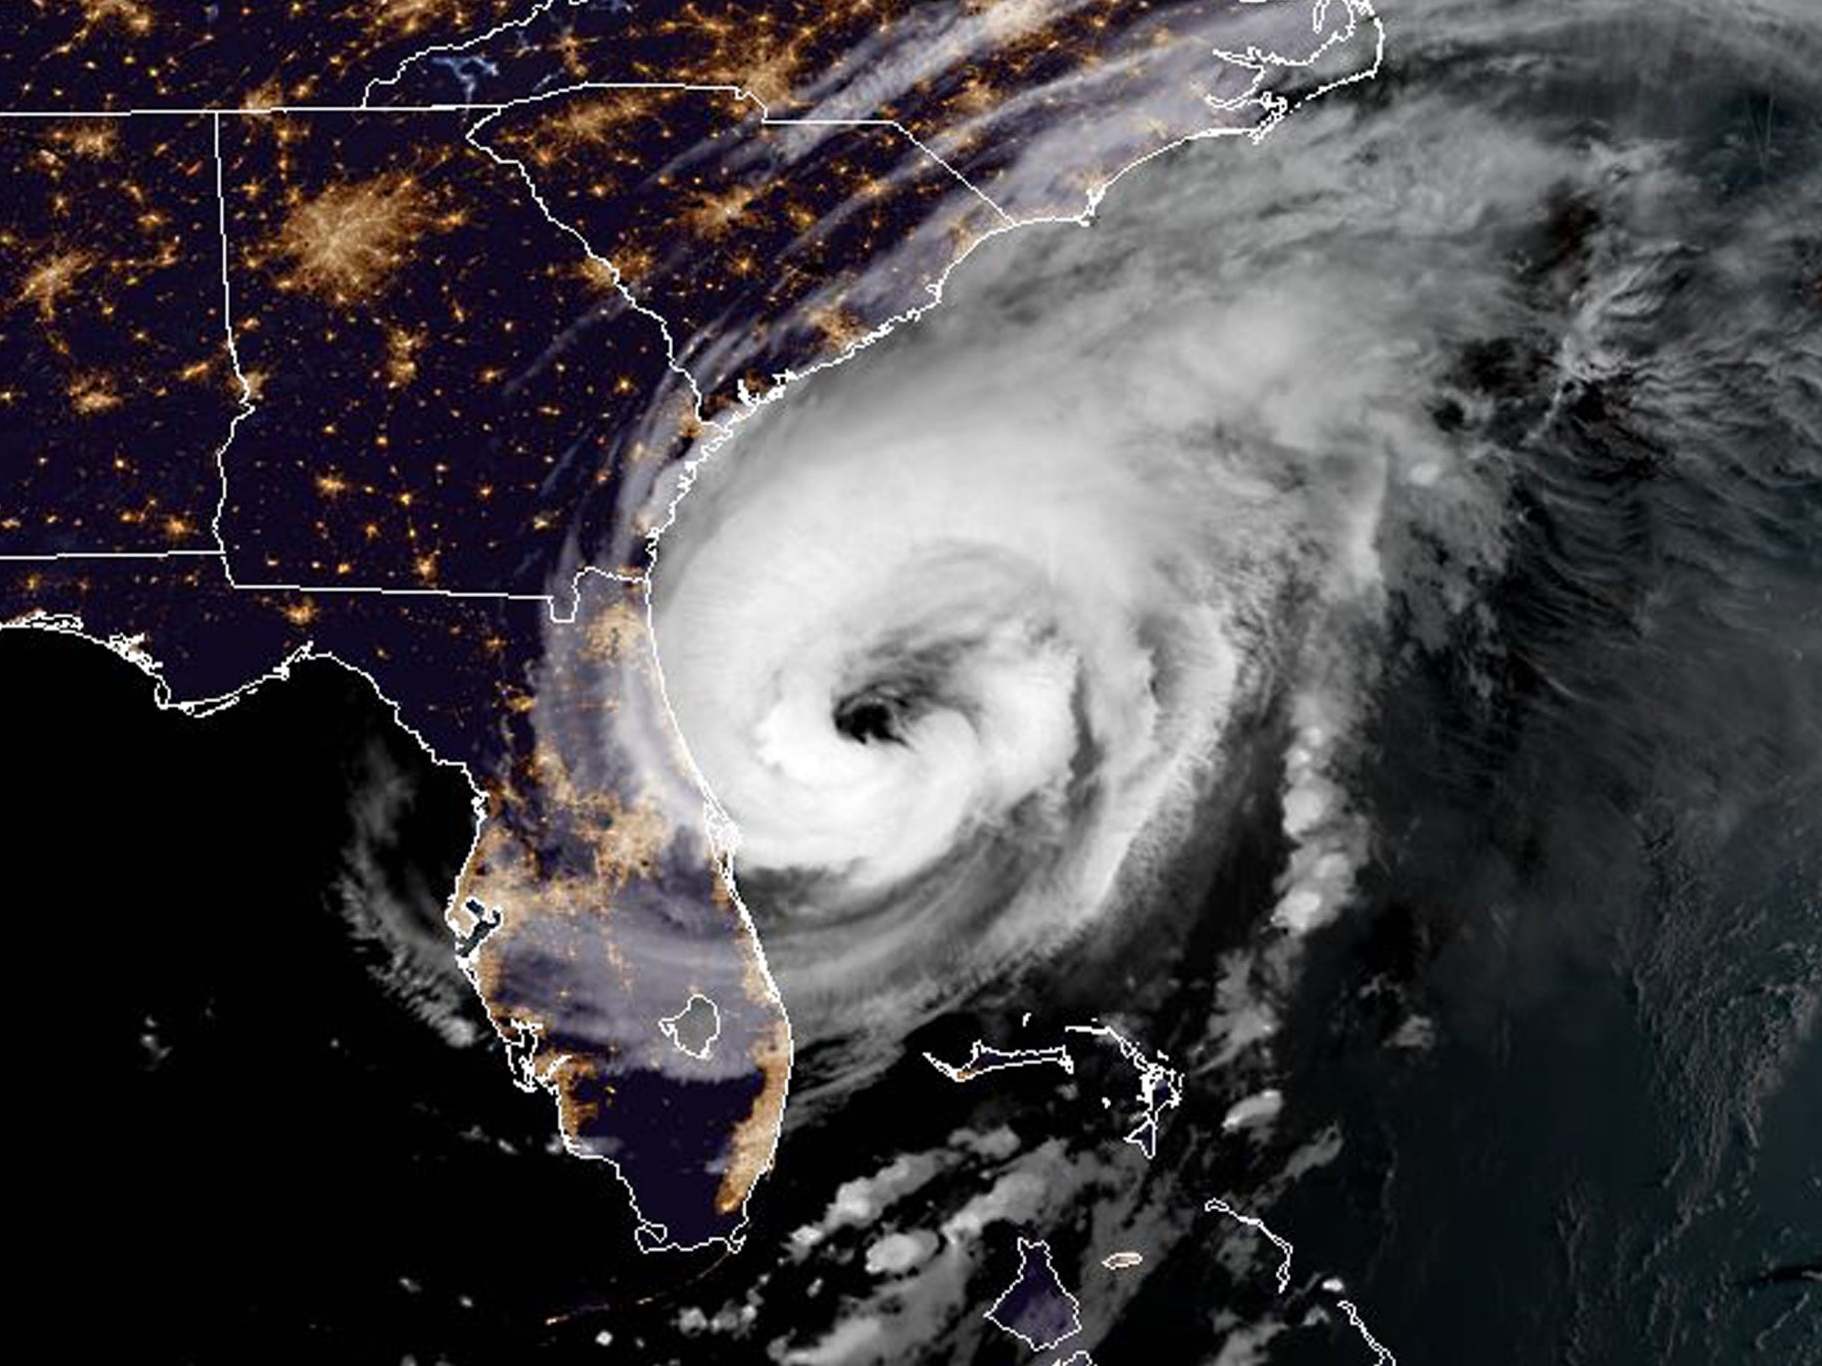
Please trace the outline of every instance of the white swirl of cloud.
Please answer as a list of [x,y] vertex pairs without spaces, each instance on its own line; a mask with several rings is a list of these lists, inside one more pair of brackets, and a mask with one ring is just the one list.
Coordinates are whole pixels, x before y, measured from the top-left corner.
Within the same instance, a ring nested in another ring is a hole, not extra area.
[[[877,410],[852,423],[807,403],[771,425],[766,446],[713,491],[732,503],[710,540],[679,559],[675,590],[661,601],[672,702],[713,790],[739,822],[746,868],[818,872],[844,892],[865,895],[922,873],[958,843],[1016,819],[1037,836],[1082,804],[1127,806],[1156,784],[1186,714],[1179,693],[1194,688],[1204,710],[1218,713],[1235,671],[1217,594],[1192,588],[1194,525],[1168,496],[1171,479],[1135,480],[1103,454],[1116,437],[1082,396],[1051,395],[1042,412],[1004,404],[1001,384],[1014,383],[1036,407],[1035,375],[971,374],[927,390],[926,411]],[[1091,775],[1077,773],[1075,761],[1087,749],[1103,756]]]
[[[1366,671],[1359,652],[1382,599],[1379,539],[1391,484],[1446,499],[1455,460],[1427,419],[1424,359],[1396,343],[1400,318],[1438,305],[1422,287],[1380,276],[1280,219],[1273,232],[1187,199],[1164,178],[1094,228],[1032,228],[988,244],[951,277],[944,307],[746,420],[723,450],[697,462],[657,559],[654,620],[670,705],[708,788],[739,831],[735,867],[803,1042],[891,1022],[895,1032],[989,979],[1003,978],[1142,900],[1197,829],[1199,805],[1221,785],[1233,747],[1258,741],[1268,711],[1292,737],[1283,761],[1285,833],[1297,850],[1281,884],[1280,920],[1294,928],[1321,921],[1346,894],[1365,842],[1337,777]],[[1233,244],[1226,270],[1207,244],[1217,230]]]

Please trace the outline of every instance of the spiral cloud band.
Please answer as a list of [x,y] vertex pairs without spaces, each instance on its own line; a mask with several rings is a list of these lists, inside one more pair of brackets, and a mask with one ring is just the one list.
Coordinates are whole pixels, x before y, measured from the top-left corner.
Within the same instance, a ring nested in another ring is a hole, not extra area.
[[1313,253],[1287,252],[1276,271],[1249,281],[1190,272],[1194,239],[1136,249],[1140,226],[1130,218],[1033,230],[985,247],[952,276],[944,307],[746,421],[726,446],[697,461],[658,550],[654,624],[670,705],[708,788],[739,832],[734,865],[803,1044],[883,1024],[905,1027],[1104,921],[1169,866],[1201,800],[1223,783],[1224,755],[1259,729],[1235,724],[1280,705],[1297,738],[1285,760],[1285,824],[1298,848],[1281,909],[1307,922],[1347,888],[1357,850],[1333,776],[1358,672],[1347,623],[1372,621],[1380,583],[1377,548],[1387,481],[1436,456],[1407,360],[1371,343],[1372,322],[1405,305],[1388,286]]
[[[995,412],[992,380],[929,390],[932,415],[879,414],[864,425],[831,427],[824,411],[784,414],[764,451],[717,483],[732,508],[708,542],[679,558],[676,593],[663,603],[660,629],[678,644],[669,661],[672,702],[712,788],[738,820],[747,869],[815,872],[839,902],[923,875],[946,851],[1017,822],[1041,839],[1087,807],[1129,803],[1159,770],[1174,689],[1194,680],[1212,705],[1231,687],[1232,658],[1219,629],[1220,604],[1190,594],[1162,609],[1160,587],[1191,572],[1183,519],[1151,484],[1127,484],[1099,458],[1092,409],[1059,401],[1049,414]],[[1103,757],[1088,771],[1079,762],[1088,752]]]

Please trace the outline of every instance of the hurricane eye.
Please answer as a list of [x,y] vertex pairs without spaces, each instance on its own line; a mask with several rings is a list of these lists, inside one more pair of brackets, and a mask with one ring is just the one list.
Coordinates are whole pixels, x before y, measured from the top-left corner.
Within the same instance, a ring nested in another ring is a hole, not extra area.
[[838,732],[860,744],[883,743],[903,744],[904,699],[877,689],[866,689],[838,700],[833,715],[833,722]]

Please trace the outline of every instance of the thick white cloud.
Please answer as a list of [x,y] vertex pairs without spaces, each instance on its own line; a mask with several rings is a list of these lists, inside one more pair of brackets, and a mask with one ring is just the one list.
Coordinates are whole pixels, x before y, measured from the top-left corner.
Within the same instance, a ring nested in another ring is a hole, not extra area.
[[1390,485],[1420,485],[1433,504],[1473,495],[1425,412],[1434,378],[1410,337],[1422,327],[1461,327],[1484,300],[1393,274],[1373,223],[1337,233],[1335,214],[1266,214],[1287,173],[1239,145],[1187,150],[1183,163],[1227,157],[1234,177],[1174,176],[1168,161],[1137,174],[1097,224],[1037,227],[988,243],[950,278],[944,307],[752,417],[698,469],[657,557],[655,626],[671,707],[709,788],[740,831],[735,864],[803,1038],[899,1023],[1063,942],[1140,894],[1195,828],[1195,813],[1266,703],[1285,698],[1297,743],[1291,754],[1286,831],[1302,849],[1280,904],[1286,925],[1320,924],[1346,896],[1364,838],[1330,769],[1345,749],[1362,677],[1360,625],[1376,620],[1383,593],[1378,543]]

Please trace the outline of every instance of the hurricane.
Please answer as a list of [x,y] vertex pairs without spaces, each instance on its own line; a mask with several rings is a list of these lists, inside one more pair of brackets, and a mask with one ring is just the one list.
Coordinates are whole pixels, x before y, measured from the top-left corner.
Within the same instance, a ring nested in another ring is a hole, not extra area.
[[[1192,1273],[1074,1281],[1114,1342],[1150,1315],[1213,1324],[1226,1361],[1260,1361],[1338,1311],[1332,1282],[1305,1272],[1269,1293],[1278,1251],[1239,1216],[1287,1207],[1331,1233],[1344,1221],[1308,1193],[1369,1209],[1396,1099],[1357,1099],[1360,1076],[1403,1096],[1431,1057],[1475,1039],[1477,1003],[1509,991],[1547,996],[1577,970],[1516,964],[1427,995],[1422,968],[1572,914],[1571,939],[1617,918],[1636,845],[1612,808],[1680,806],[1754,753],[1804,754],[1803,706],[1777,681],[1808,656],[1768,656],[1753,722],[1705,683],[1709,622],[1732,642],[1797,629],[1803,589],[1771,567],[1815,542],[1815,239],[1794,204],[1816,204],[1813,83],[1765,44],[1783,13],[1714,33],[1624,7],[1559,7],[1518,33],[1476,10],[1431,6],[1380,83],[1292,116],[1262,141],[1184,146],[1127,174],[1091,214],[990,235],[941,280],[940,302],[711,430],[626,513],[623,537],[651,536],[650,615],[668,715],[626,713],[622,731],[676,729],[791,1022],[795,1058],[774,1197],[791,1202],[772,1291],[728,1298],[728,1316],[839,1277],[841,1302],[769,1340],[780,1360],[910,1360],[938,1321],[945,1351],[964,1351],[984,1232],[1006,1221],[1070,1247],[1216,1248]],[[1748,56],[1780,71],[1775,146],[1748,145],[1729,111],[1764,109],[1726,73]],[[1620,68],[1675,84],[1676,100],[1614,94]],[[1001,1092],[981,1067],[1020,1047],[1034,1064]],[[904,1280],[870,1279],[885,1246],[908,1249]],[[1094,1062],[1088,1021],[1134,1050]],[[1578,869],[1525,899],[1539,859]],[[845,1146],[861,1130],[882,1135],[855,1161]],[[1134,1056],[1174,1070],[1135,1079]]]
[[[52,895],[13,918],[29,1004],[62,1044],[27,1166],[74,1196],[28,1232],[33,1305],[105,1294],[150,1360],[239,1360],[299,1340],[364,1360],[716,1362],[716,1366],[1201,1366],[1822,1363],[1822,385],[1822,0],[574,0],[177,6],[24,4],[0,111],[9,501],[0,511],[0,675],[13,705],[14,842]],[[181,1258],[87,1238],[90,1207],[124,1228],[188,1232]]]
[[[1350,892],[1359,834],[1340,781],[1387,597],[1382,544],[1428,526],[1477,559],[1473,510],[1494,481],[1484,462],[1440,438],[1428,411],[1448,357],[1420,339],[1419,319],[1459,334],[1487,324],[1498,304],[1487,292],[1400,280],[1389,243],[1336,241],[1332,228],[1256,219],[1243,184],[1214,188],[1157,178],[1130,188],[1133,209],[989,242],[949,277],[943,306],[845,366],[812,377],[696,461],[658,544],[653,623],[670,705],[708,788],[737,831],[733,860],[802,1041],[918,1019],[1019,970],[1145,903],[1268,715],[1284,720],[1284,822],[1297,846],[1276,901],[1279,921],[1300,931],[1332,917]],[[1429,226],[1446,254],[1447,223]]]

